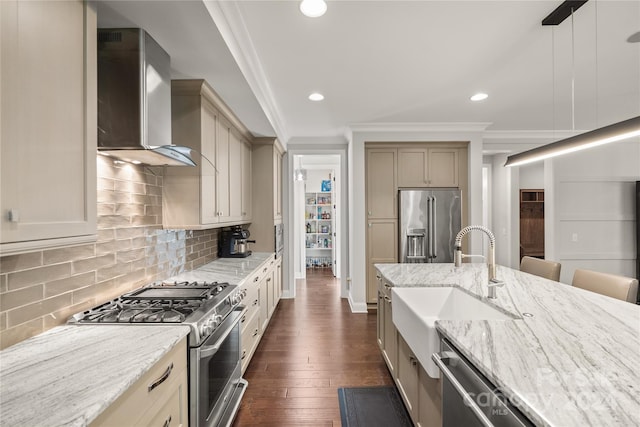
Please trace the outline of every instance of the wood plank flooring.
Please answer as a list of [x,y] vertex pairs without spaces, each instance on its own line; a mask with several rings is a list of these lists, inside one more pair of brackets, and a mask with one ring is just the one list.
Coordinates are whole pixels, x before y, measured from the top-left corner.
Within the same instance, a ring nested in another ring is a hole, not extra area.
[[352,314],[347,300],[340,298],[340,283],[328,272],[320,269],[308,272],[306,281],[298,281],[296,298],[281,300],[244,376],[249,385],[234,423],[234,427],[253,426],[271,427],[316,426],[341,426],[337,389],[341,387],[392,385],[393,381],[382,358],[376,342],[376,314]]

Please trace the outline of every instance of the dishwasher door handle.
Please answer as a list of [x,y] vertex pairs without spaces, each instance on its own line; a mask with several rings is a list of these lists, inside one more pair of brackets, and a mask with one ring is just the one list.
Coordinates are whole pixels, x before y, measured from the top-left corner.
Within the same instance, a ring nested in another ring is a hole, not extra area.
[[436,364],[443,374],[450,382],[456,391],[462,398],[465,404],[471,409],[474,414],[482,424],[484,427],[494,427],[494,425],[460,383],[455,376],[449,369],[446,362],[451,362],[455,363],[460,360],[456,353],[449,351],[442,351],[444,352],[432,354],[432,359]]

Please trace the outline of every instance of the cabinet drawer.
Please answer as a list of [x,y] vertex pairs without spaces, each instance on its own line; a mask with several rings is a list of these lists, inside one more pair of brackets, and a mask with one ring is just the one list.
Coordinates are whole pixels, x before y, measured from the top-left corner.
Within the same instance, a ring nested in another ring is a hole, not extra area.
[[164,356],[96,419],[90,426],[118,426],[138,424],[148,413],[149,419],[153,416],[149,411],[145,412],[144,409],[151,408],[159,402],[166,400],[168,395],[172,393],[183,383],[187,382],[186,337],[168,353]]
[[256,311],[253,316],[248,321],[246,326],[241,335],[241,348],[242,372],[244,373],[259,342],[261,338],[259,331],[260,316]]
[[187,393],[186,370],[185,373],[185,381],[179,383],[167,394],[166,398],[157,402],[155,406],[148,411],[137,424],[138,426],[161,427],[184,427],[188,426]]
[[247,307],[247,311],[251,313],[258,309],[259,304],[258,283],[252,283],[245,286],[247,293],[242,303]]

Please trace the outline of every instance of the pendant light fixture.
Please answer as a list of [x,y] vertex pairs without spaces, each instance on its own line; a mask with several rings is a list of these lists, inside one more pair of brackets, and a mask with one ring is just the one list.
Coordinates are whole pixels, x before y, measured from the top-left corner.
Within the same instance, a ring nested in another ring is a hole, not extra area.
[[[568,138],[507,157],[504,167],[518,166],[565,154],[614,142],[640,136],[640,116],[638,116]],[[557,25],[569,16],[572,16],[572,45],[573,43],[573,12],[587,1],[566,1],[542,21],[542,25]],[[572,122],[575,123],[574,113],[575,107],[573,101],[573,76],[572,79]]]
[[640,136],[640,116],[633,118],[578,135],[552,143],[517,154],[509,156],[504,166],[506,167],[522,165],[557,156],[614,142],[634,137]]

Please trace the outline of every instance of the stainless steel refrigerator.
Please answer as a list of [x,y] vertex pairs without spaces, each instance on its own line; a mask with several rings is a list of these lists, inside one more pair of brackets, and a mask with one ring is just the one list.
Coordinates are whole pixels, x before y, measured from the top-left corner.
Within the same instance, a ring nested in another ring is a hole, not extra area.
[[399,193],[399,260],[403,263],[446,263],[453,262],[454,242],[457,234],[461,228],[461,197],[459,189],[401,189]]

